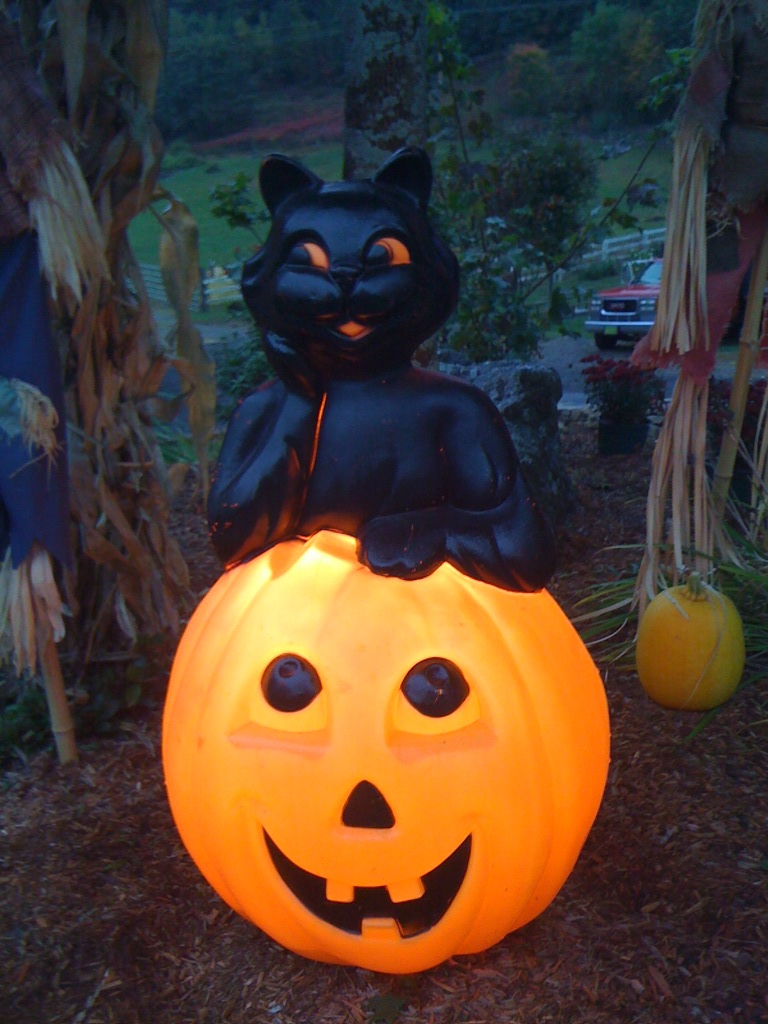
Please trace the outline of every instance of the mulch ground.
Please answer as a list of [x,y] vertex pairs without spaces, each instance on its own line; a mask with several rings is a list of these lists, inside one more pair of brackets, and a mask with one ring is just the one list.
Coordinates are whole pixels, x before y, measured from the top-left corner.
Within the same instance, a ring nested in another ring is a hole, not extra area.
[[[459,957],[423,974],[398,977],[310,962],[288,953],[226,907],[197,873],[174,831],[164,793],[159,750],[159,710],[144,716],[120,737],[85,743],[79,766],[61,771],[47,752],[5,774],[0,799],[0,1019],[7,1024],[391,1024],[543,1024],[551,1021],[566,1024],[765,1024],[768,1020],[768,729],[765,684],[742,691],[694,740],[689,737],[700,716],[663,711],[645,698],[633,673],[604,664],[595,650],[605,678],[612,719],[612,763],[603,805],[576,867],[553,904],[538,919],[481,955]],[[598,459],[592,430],[578,422],[564,427],[564,443],[580,503],[562,530],[560,568],[551,589],[568,613],[595,584],[631,573],[636,553],[629,547],[643,540],[643,506],[650,454]],[[199,514],[188,509],[178,516],[179,531],[201,590],[216,572]]]

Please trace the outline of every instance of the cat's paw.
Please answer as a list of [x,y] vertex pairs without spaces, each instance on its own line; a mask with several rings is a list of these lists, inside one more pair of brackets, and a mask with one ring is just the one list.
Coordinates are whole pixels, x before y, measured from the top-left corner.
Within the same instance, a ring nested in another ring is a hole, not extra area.
[[408,514],[376,518],[365,527],[359,539],[359,560],[378,575],[393,576],[405,579],[414,579],[427,576],[445,560],[445,542],[444,531],[434,523],[423,522],[420,516]]

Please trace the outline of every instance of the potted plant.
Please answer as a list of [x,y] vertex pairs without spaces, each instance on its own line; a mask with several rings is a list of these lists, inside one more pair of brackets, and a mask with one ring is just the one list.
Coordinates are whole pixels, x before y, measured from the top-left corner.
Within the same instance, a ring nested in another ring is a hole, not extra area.
[[598,450],[600,454],[628,454],[641,449],[648,435],[650,415],[663,413],[665,386],[654,370],[635,366],[627,360],[608,358],[593,354],[583,358],[584,367],[582,371],[587,405],[598,415]]

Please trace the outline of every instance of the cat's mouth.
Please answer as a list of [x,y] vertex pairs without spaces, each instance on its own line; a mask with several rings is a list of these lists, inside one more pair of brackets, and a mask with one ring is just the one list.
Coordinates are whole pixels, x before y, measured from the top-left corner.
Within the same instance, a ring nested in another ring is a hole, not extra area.
[[371,332],[372,328],[353,320],[350,320],[335,327],[336,331],[351,340],[360,340],[366,336]]

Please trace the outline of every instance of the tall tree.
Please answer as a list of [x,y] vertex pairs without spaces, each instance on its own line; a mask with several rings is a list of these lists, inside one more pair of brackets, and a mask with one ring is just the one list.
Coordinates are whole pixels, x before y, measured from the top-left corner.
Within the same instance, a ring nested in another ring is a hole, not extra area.
[[355,17],[349,56],[345,103],[344,153],[344,178],[368,177],[395,149],[407,144],[424,144],[426,133],[427,83],[426,78],[426,0],[360,0]]

